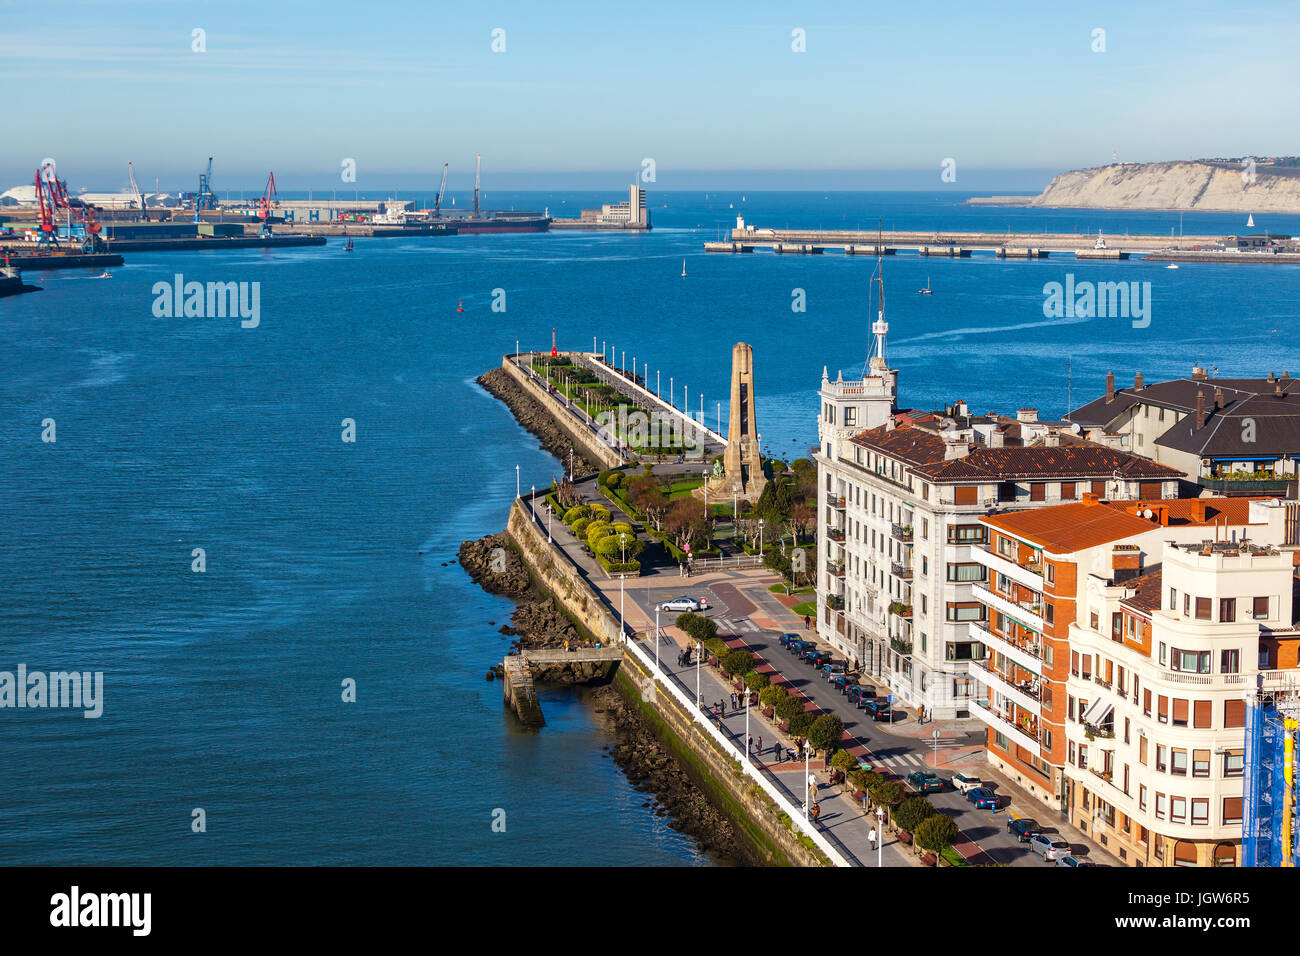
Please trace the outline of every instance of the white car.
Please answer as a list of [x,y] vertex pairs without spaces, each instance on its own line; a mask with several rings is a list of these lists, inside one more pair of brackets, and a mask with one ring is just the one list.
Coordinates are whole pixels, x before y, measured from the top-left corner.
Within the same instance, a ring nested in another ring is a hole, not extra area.
[[1040,857],[1046,862],[1055,862],[1064,857],[1070,855],[1071,847],[1069,843],[1059,839],[1056,835],[1039,833],[1029,840],[1029,850]]
[[961,773],[954,773],[951,779],[952,787],[959,792],[964,793],[982,786],[982,782],[978,777]]
[[673,611],[698,612],[706,609],[710,606],[702,600],[698,600],[687,596],[681,596],[665,602],[661,605],[662,610]]

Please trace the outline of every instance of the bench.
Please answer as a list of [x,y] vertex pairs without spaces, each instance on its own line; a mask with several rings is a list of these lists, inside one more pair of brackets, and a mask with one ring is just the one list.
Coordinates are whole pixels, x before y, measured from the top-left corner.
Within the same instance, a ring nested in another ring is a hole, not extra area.
[[921,861],[924,865],[932,867],[936,865],[937,859],[933,852],[927,851],[921,857]]

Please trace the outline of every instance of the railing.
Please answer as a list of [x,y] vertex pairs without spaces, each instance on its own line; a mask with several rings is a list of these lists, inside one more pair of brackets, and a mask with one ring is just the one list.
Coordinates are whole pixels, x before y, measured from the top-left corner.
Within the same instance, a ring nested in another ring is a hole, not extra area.
[[1096,726],[1086,722],[1084,724],[1086,732],[1095,738],[1110,739],[1114,739],[1114,730],[1113,725],[1109,727]]
[[692,561],[692,568],[697,571],[706,568],[725,568],[762,566],[763,560],[759,555],[742,554],[731,556],[723,556],[712,558],[700,558]]
[[828,495],[827,498],[827,505],[832,508],[838,510],[844,510],[846,507],[846,500],[844,496]]
[[901,654],[907,655],[912,653],[913,649],[913,643],[909,641],[904,641],[896,637],[890,637],[890,646],[896,651]]
[[841,596],[831,595],[826,598],[826,606],[833,610],[843,610],[844,606],[844,598]]
[[829,526],[828,525],[826,531],[828,538],[834,541],[841,542],[845,542],[845,533],[843,529],[839,529]]
[[1275,492],[1287,492],[1295,483],[1293,479],[1222,479],[1205,476],[1199,476],[1196,481],[1200,486],[1214,491],[1243,493],[1248,492],[1260,493]]
[[1094,683],[1108,690],[1112,689],[1112,682],[1103,680],[1099,675],[1093,679]]
[[911,605],[900,603],[902,602],[892,602],[889,607],[889,613],[905,618],[911,618],[913,609]]
[[912,566],[896,562],[891,562],[891,573],[895,576],[903,580],[911,580],[913,576],[913,570]]
[[913,541],[913,530],[911,526],[906,526],[895,523],[891,525],[891,537],[901,542],[907,543]]
[[826,570],[828,574],[842,579],[846,573],[845,565],[841,563],[828,563]]
[[1160,679],[1166,680],[1173,683],[1178,683],[1200,685],[1209,685],[1213,683],[1213,678],[1209,676],[1191,674],[1179,672],[1169,671],[1161,674]]
[[982,660],[972,658],[969,662],[1018,692],[1035,701],[1041,703],[1041,687],[1038,682],[1032,681],[1021,684],[1014,682],[1009,676],[998,671]]

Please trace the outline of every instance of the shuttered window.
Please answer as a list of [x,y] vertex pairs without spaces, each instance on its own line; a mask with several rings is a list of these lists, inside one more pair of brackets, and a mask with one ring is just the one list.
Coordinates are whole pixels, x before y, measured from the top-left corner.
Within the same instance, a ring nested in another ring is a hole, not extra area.
[[1228,797],[1223,799],[1223,825],[1237,825],[1242,823],[1243,805],[1243,797]]
[[972,505],[978,503],[978,486],[954,486],[954,502],[959,505]]
[[1158,702],[1157,718],[1160,723],[1168,723],[1168,698],[1163,695],[1158,695]]
[[1228,700],[1224,702],[1224,728],[1245,727],[1245,701],[1239,700]]
[[1173,699],[1173,717],[1172,722],[1174,726],[1186,727],[1188,724],[1188,701],[1185,699]]
[[1194,702],[1194,726],[1197,728],[1210,728],[1212,723],[1212,702],[1207,700],[1198,700]]
[[1035,482],[1030,484],[1030,501],[1045,501],[1046,484],[1042,482]]

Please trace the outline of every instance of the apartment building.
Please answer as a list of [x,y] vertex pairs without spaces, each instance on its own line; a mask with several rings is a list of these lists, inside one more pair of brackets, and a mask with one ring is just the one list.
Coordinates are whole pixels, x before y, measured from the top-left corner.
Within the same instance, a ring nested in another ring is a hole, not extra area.
[[1242,832],[1242,780],[1246,710],[1259,671],[1294,661],[1300,635],[1294,625],[1293,598],[1297,506],[1294,502],[1224,498],[1106,503],[1089,497],[1077,504],[985,518],[990,543],[974,555],[989,571],[989,582],[977,595],[987,611],[987,625],[974,625],[990,652],[970,670],[987,694],[976,713],[988,726],[988,760],[1125,862],[1143,866],[1238,865]]
[[821,377],[818,451],[820,548],[817,592],[819,637],[890,688],[900,704],[944,719],[970,717],[974,700],[983,696],[970,674],[969,662],[985,658],[983,643],[970,626],[984,621],[988,612],[974,591],[987,582],[987,570],[971,556],[989,540],[980,518],[991,513],[1041,508],[1089,494],[1115,499],[1176,497],[1181,476],[1177,469],[1081,439],[1070,423],[1043,423],[1034,409],[1022,409],[1016,418],[973,415],[962,401],[936,413],[898,412],[896,405],[898,371],[889,369],[884,356],[884,318],[872,325],[877,341],[866,375],[851,381]]

